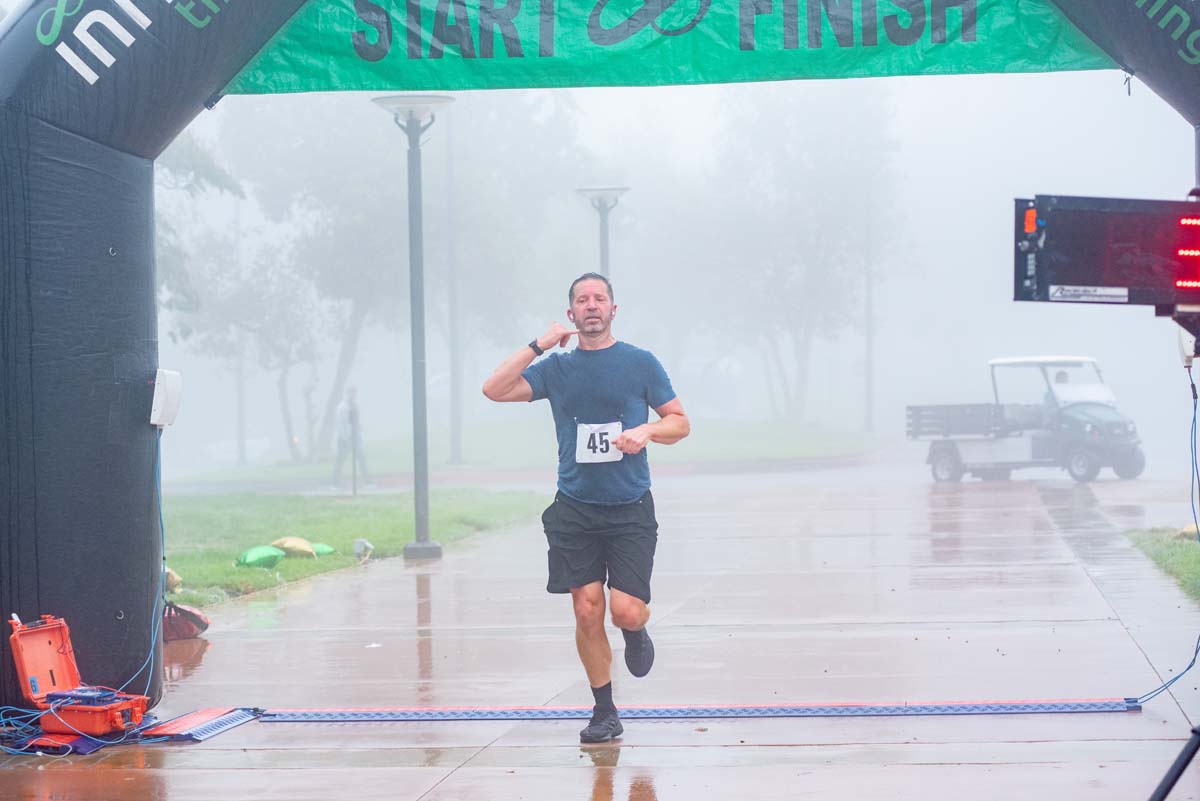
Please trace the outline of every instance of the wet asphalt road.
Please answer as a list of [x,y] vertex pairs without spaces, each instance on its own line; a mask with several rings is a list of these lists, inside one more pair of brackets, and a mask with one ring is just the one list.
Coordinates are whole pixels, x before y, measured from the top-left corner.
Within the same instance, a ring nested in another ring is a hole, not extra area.
[[[613,630],[618,705],[897,703],[1137,696],[1184,666],[1200,628],[1200,610],[1120,535],[1126,528],[1187,522],[1187,483],[1102,481],[1085,487],[1056,479],[935,486],[918,477],[902,481],[861,469],[803,473],[668,475],[655,486],[661,527],[651,625],[659,660],[649,677],[635,680],[623,670],[620,636]],[[6,760],[0,770],[0,799],[90,800],[343,799],[674,801],[684,799],[1134,799],[1148,796],[1200,717],[1200,676],[1189,676],[1139,713],[878,718],[630,721],[618,744],[581,748],[577,721],[338,724],[247,724],[201,744],[111,748],[89,757]],[[575,653],[569,600],[545,594],[545,545],[537,521],[455,545],[437,565],[417,568],[392,559],[210,609],[216,621],[204,639],[168,645],[167,692],[159,717],[215,706],[300,707],[591,705],[590,693]],[[1200,798],[1200,769],[1186,775],[1172,799]]]

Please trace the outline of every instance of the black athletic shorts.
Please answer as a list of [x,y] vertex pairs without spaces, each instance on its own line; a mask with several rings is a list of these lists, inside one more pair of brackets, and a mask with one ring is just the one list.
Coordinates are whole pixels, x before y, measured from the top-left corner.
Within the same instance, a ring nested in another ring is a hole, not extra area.
[[571,589],[607,579],[610,588],[619,590],[649,603],[651,598],[650,584],[658,530],[652,494],[648,490],[642,498],[630,504],[618,505],[589,504],[571,498],[560,492],[541,516],[549,547],[548,556],[549,578],[546,590],[552,593],[568,593]]

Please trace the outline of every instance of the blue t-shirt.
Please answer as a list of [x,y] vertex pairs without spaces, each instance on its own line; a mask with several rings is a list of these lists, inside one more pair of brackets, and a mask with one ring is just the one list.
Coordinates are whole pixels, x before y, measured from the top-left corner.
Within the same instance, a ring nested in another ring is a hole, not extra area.
[[554,353],[527,368],[522,374],[533,390],[532,400],[549,399],[555,421],[559,452],[558,471],[558,489],[569,497],[583,502],[610,505],[631,503],[642,497],[651,487],[646,449],[635,455],[624,454],[621,461],[579,464],[576,460],[577,425],[620,422],[623,431],[648,423],[649,408],[658,408],[677,397],[659,360],[650,352],[619,341],[612,346],[598,350],[575,350],[565,353]]

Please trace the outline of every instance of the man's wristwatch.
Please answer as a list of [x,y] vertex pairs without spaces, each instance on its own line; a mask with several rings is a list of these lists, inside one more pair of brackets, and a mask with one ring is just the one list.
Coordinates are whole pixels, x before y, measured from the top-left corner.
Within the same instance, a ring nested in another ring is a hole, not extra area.
[[536,339],[528,343],[528,347],[532,349],[536,356],[540,356],[544,354],[545,351],[538,344]]

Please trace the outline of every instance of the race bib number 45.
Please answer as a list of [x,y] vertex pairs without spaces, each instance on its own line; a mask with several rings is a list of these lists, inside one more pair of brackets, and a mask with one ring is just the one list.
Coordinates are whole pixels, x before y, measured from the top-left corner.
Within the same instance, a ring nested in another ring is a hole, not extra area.
[[576,455],[577,464],[621,461],[624,454],[613,445],[613,441],[622,431],[622,423],[618,422],[595,424],[578,424]]

